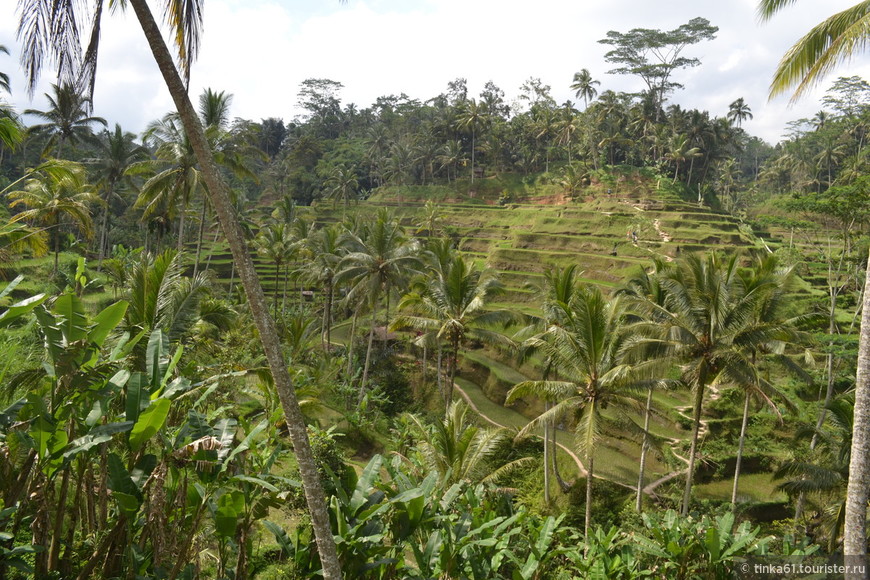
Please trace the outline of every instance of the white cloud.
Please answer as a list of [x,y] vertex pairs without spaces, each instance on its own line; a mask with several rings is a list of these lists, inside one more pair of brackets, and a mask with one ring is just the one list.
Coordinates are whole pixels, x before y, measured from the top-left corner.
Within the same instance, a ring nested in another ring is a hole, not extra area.
[[[190,83],[192,95],[207,87],[234,94],[233,115],[256,120],[266,117],[293,118],[299,82],[310,77],[330,78],[344,83],[343,99],[366,108],[380,95],[403,93],[423,101],[440,93],[453,78],[466,77],[473,95],[490,79],[506,91],[510,101],[524,80],[533,75],[550,84],[559,103],[572,96],[568,86],[575,71],[586,67],[601,83],[600,90],[641,90],[638,79],[605,74],[609,68],[602,58],[608,47],[597,43],[610,30],[626,31],[635,27],[671,29],[698,15],[720,28],[717,40],[688,48],[687,54],[701,58],[702,66],[674,75],[687,88],[672,95],[673,102],[723,115],[731,101],[741,96],[751,105],[755,118],[743,125],[749,131],[773,142],[779,139],[788,120],[811,116],[820,108],[818,91],[791,109],[785,97],[768,103],[766,90],[776,63],[785,50],[812,25],[855,1],[845,0],[801,4],[799,8],[787,9],[766,24],[757,23],[754,0],[669,0],[667,6],[646,0],[539,0],[534,4],[500,0],[352,0],[345,6],[333,0],[210,0],[206,3],[204,43]],[[106,20],[95,105],[97,113],[135,132],[173,107],[132,12]],[[14,2],[3,2],[0,8],[0,42],[16,52]],[[39,98],[32,105],[24,99],[23,80],[12,59],[0,57],[0,70],[13,74],[14,102],[20,109],[45,105]],[[837,71],[838,75],[858,74],[870,78],[866,58],[859,58]],[[48,90],[47,80],[37,90],[37,96]]]

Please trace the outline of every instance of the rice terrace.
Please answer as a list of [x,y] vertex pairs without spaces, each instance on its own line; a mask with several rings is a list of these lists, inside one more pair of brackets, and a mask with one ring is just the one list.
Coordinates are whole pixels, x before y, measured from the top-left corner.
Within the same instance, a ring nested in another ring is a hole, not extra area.
[[[127,0],[123,26],[132,26],[170,108],[135,130],[102,115],[101,83],[121,82],[112,61],[97,68],[98,37],[110,47],[120,11],[95,3],[18,0],[12,36],[0,27],[0,474],[0,579],[587,579],[866,578],[870,387],[867,303],[870,83],[859,75],[820,77],[865,41],[866,8],[851,6],[813,29],[764,74],[772,94],[817,101],[815,117],[790,119],[779,142],[751,134],[754,104],[739,96],[716,112],[701,95],[707,57],[732,31],[703,17],[683,18],[664,28],[605,27],[594,34],[601,62],[565,68],[561,87],[532,74],[516,89],[457,77],[436,95],[384,94],[366,105],[346,99],[343,82],[315,76],[302,80],[287,101],[287,117],[238,114],[233,66],[200,91],[197,55],[209,15],[201,2]],[[372,7],[360,1],[300,13],[310,26],[332,15],[410,17],[419,9]],[[787,2],[760,0],[757,15],[774,23]]]

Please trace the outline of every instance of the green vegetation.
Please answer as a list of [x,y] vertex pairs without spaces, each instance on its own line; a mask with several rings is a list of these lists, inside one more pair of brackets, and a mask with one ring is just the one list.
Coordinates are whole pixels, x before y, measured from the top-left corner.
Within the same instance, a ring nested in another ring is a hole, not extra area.
[[[607,61],[648,84],[641,96],[603,90],[584,68],[571,85],[586,106],[558,105],[538,78],[522,85],[522,108],[513,111],[492,82],[475,98],[460,78],[430,101],[385,95],[361,112],[340,102],[340,82],[309,78],[299,92],[307,116],[289,125],[278,119],[230,122],[231,95],[211,90],[151,125],[139,144],[121,129],[92,134],[89,100],[69,84],[59,84],[43,125],[25,128],[6,104],[0,119],[0,181],[5,201],[0,258],[8,282],[0,296],[0,578],[306,578],[343,576],[350,578],[729,578],[739,558],[768,555],[841,555],[848,471],[852,457],[856,344],[868,236],[865,126],[870,117],[870,85],[860,79],[839,79],[824,100],[830,110],[813,122],[798,120],[792,135],[774,148],[747,134],[740,126],[752,110],[739,98],[724,118],[667,104],[675,69],[701,64],[680,52],[716,34],[708,21],[696,19],[672,31],[609,32]],[[675,49],[663,63],[648,61],[649,50]],[[144,1],[130,0],[141,18]]]

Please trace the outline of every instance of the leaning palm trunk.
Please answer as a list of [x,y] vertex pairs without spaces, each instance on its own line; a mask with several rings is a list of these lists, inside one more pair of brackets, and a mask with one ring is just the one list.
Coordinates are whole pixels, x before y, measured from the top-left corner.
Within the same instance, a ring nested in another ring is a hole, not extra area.
[[735,472],[732,490],[731,503],[733,509],[736,505],[737,494],[745,440],[745,436],[747,427],[750,402],[750,394],[748,390],[745,395],[745,400],[742,421],[735,467]]
[[696,459],[700,428],[702,405],[705,385],[703,381],[699,381],[695,398],[693,410],[693,434],[690,451],[689,460],[681,512],[684,517],[688,515],[693,481],[694,470]]
[[100,234],[98,250],[98,262],[97,271],[101,273],[102,267],[102,263],[104,258],[108,252],[108,225],[109,203],[109,199],[111,188],[109,190],[104,201],[106,205],[103,209],[100,228]]
[[591,515],[592,492],[593,478],[594,458],[592,452],[588,451],[586,454],[587,466],[586,497],[584,532],[584,536],[585,544],[584,553],[588,550],[589,544],[589,539]]
[[650,389],[647,394],[644,416],[643,439],[641,447],[641,453],[640,457],[638,481],[636,493],[636,497],[635,508],[638,513],[642,511],[644,479],[645,471],[645,465],[646,457],[649,446],[649,432],[652,398],[652,389]]
[[[846,500],[844,534],[844,555],[855,559],[850,564],[862,565],[862,572],[851,571],[845,575],[848,580],[856,580],[864,577],[863,572],[866,568],[867,558],[866,514],[870,491],[870,291],[864,293],[857,365],[856,388],[853,421],[853,430]],[[865,289],[870,281],[870,265],[866,272]]]
[[[549,426],[550,422],[549,420],[544,423],[544,467],[543,472],[544,498],[545,506],[549,508],[550,502],[550,456],[552,452],[550,448]],[[545,411],[549,410],[550,406],[549,402],[545,402]]]
[[369,335],[364,368],[360,389],[359,400],[361,403],[365,394],[367,386],[368,374],[370,366],[371,355],[373,348],[373,343],[376,321],[377,323],[377,311],[376,302],[373,300],[373,310],[371,320],[371,325]]
[[160,30],[145,0],[129,0],[132,6],[173,99],[202,171],[212,203],[239,269],[239,273],[272,375],[278,396],[285,414],[291,439],[297,459],[307,504],[325,579],[339,580],[342,576],[320,479],[312,453],[305,424],[284,358],[273,321],[269,316],[264,294],[240,226],[234,212],[226,184],[222,180],[206,140],[202,127],[164,41]]
[[347,366],[346,377],[349,382],[351,378],[353,370],[353,359],[355,336],[356,328],[359,311],[359,304],[354,309],[352,318],[350,335],[347,350]]
[[207,202],[204,198],[202,202],[202,207],[200,215],[199,225],[197,237],[196,250],[194,265],[193,275],[195,278],[199,270],[199,266],[201,255],[203,241],[207,207]]

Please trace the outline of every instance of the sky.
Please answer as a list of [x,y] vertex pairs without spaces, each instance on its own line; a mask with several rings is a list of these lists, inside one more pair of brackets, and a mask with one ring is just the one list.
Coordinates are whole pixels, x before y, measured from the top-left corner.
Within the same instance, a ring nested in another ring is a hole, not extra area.
[[[515,99],[523,82],[533,76],[551,87],[558,104],[574,97],[569,87],[574,73],[585,67],[600,84],[599,90],[638,92],[644,87],[637,77],[610,74],[604,55],[610,47],[597,43],[611,30],[626,32],[634,28],[671,30],[695,17],[704,17],[720,29],[715,40],[688,47],[683,55],[700,58],[701,66],[676,72],[673,78],[686,87],[670,96],[670,102],[724,116],[733,100],[743,97],[755,117],[743,123],[743,128],[773,144],[783,139],[788,121],[811,117],[821,109],[821,96],[837,76],[859,75],[870,80],[870,56],[859,56],[842,66],[815,91],[793,106],[786,95],[769,102],[766,92],[776,64],[788,48],[818,22],[856,1],[797,2],[764,24],[756,18],[756,0],[537,0],[533,3],[510,0],[282,0],[210,0],[205,3],[204,40],[191,77],[191,94],[196,98],[206,87],[234,95],[231,116],[254,120],[275,116],[288,121],[300,113],[296,104],[299,85],[306,78],[326,78],[343,83],[342,102],[368,107],[380,96],[401,93],[423,101],[445,92],[448,82],[460,77],[467,78],[470,96],[476,96],[490,79],[505,91],[508,101]],[[131,10],[104,19],[94,113],[136,134],[172,109],[172,103]],[[12,94],[3,96],[18,109],[44,109],[52,73],[45,73],[31,102],[27,96],[18,57],[16,1],[0,1],[0,44],[9,48],[10,56],[0,53],[0,70],[11,76]]]

